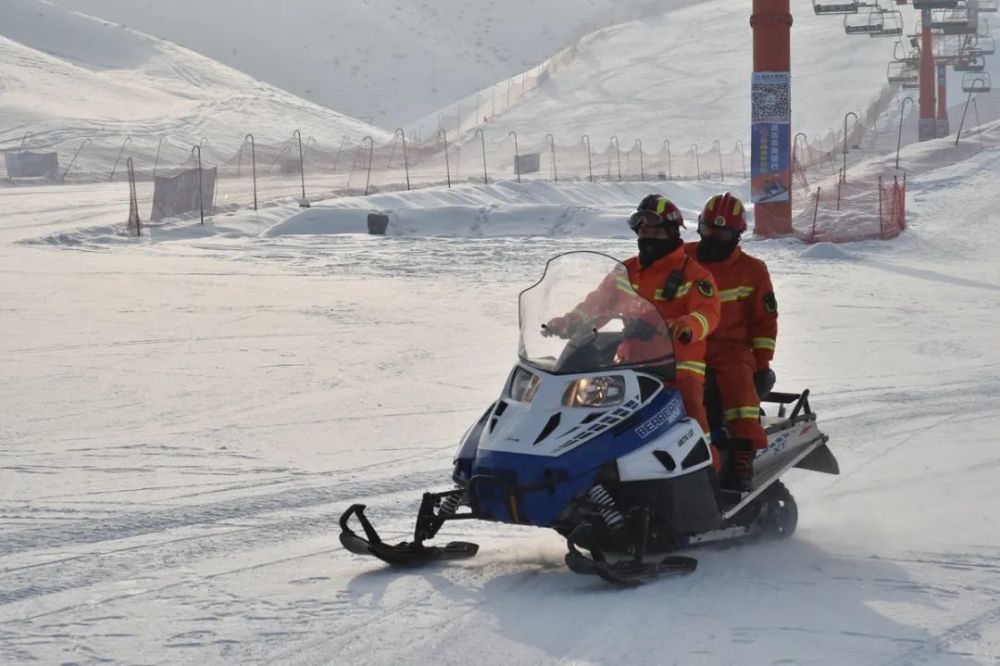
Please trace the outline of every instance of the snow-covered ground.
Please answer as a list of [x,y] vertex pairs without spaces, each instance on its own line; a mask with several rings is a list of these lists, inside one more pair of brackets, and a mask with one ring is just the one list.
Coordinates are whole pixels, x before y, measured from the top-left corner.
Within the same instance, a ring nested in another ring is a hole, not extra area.
[[[595,248],[626,257],[634,247],[617,218],[641,186],[511,184],[461,191],[384,195],[366,205],[392,209],[414,232],[381,238],[358,234],[296,233],[290,208],[221,218],[202,229],[180,225],[125,243],[107,231],[121,221],[120,186],[0,189],[0,406],[0,663],[237,663],[924,664],[947,665],[1000,663],[1000,534],[994,526],[1000,382],[1000,250],[991,241],[998,215],[989,195],[1000,166],[1000,149],[990,149],[965,161],[928,171],[910,183],[910,229],[894,242],[808,247],[793,241],[753,241],[747,247],[770,264],[782,312],[776,369],[782,389],[812,388],[812,402],[842,466],[840,478],[793,473],[787,483],[800,501],[800,530],[788,541],[696,553],[702,566],[690,577],[619,591],[565,570],[562,540],[542,530],[464,523],[441,534],[482,543],[478,558],[449,566],[397,573],[340,549],[335,519],[348,504],[363,500],[393,538],[409,529],[422,490],[447,488],[456,439],[499,391],[516,351],[516,294],[536,279],[547,256],[570,249]],[[586,226],[576,228],[545,217],[535,238],[508,208],[574,201],[587,196]],[[481,207],[513,235],[482,234],[460,221]],[[687,185],[673,193],[689,213],[706,192]],[[454,237],[440,237],[444,218],[455,221]]]
[[[624,258],[635,251],[623,217],[646,192],[660,191],[677,200],[690,223],[707,194],[723,186],[745,194],[745,181],[627,183],[548,182],[471,184],[480,165],[459,164],[461,186],[320,201],[305,212],[288,199],[194,223],[178,219],[148,228],[139,240],[123,237],[126,192],[122,182],[0,188],[0,587],[0,663],[491,664],[1000,665],[1000,533],[996,526],[1000,372],[1000,247],[992,241],[999,218],[992,194],[1000,167],[1000,126],[987,126],[953,148],[947,139],[902,149],[901,163],[909,172],[908,229],[893,242],[803,245],[792,239],[747,242],[770,265],[782,314],[776,368],[782,390],[807,388],[843,470],[838,478],[794,472],[786,479],[800,506],[800,530],[788,541],[697,552],[701,567],[691,576],[621,591],[565,570],[561,538],[537,529],[462,522],[441,534],[482,544],[475,560],[398,573],[340,548],[336,519],[351,502],[363,501],[391,538],[406,539],[423,490],[448,488],[456,440],[500,390],[516,352],[517,293],[537,279],[547,257],[572,249],[599,249]],[[0,2],[0,148],[17,144],[26,128],[47,140],[133,133],[136,155],[148,162],[160,132],[176,132],[180,158],[203,136],[254,124],[262,141],[286,138],[293,121],[326,145],[373,129],[270,88],[183,49],[125,30],[24,0]],[[614,118],[625,149],[634,137],[746,131],[746,76],[747,8],[713,0],[659,19],[604,30],[585,40],[575,60],[485,131],[492,142],[516,124],[529,147],[558,121],[557,139],[591,130],[596,155]],[[816,19],[796,4],[796,57],[809,80],[795,79],[797,127],[823,129],[876,94],[884,69],[878,40],[845,38],[836,19]],[[895,105],[849,157],[851,181],[891,174]],[[706,49],[698,63],[677,67],[676,41],[703,34],[709,12],[734,52]],[[661,113],[631,73],[658,72],[682,101]],[[362,234],[369,211],[390,214],[388,237]],[[213,159],[232,156],[231,145],[213,138],[204,148]],[[345,185],[309,172],[309,190]],[[248,201],[244,172],[239,191],[220,186],[220,195]],[[829,53],[833,38],[849,46],[851,58]],[[104,169],[116,155],[105,147],[93,164]]]

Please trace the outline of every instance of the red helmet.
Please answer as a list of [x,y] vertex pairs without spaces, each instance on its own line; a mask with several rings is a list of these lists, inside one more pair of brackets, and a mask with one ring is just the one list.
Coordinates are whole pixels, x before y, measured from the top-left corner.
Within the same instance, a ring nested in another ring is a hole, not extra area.
[[699,227],[708,232],[713,229],[727,229],[738,234],[744,232],[747,228],[745,216],[745,208],[741,200],[729,192],[713,196],[707,201],[699,218]]
[[670,199],[658,194],[650,194],[641,201],[636,212],[629,218],[629,227],[636,232],[643,223],[654,224],[670,227],[685,227],[681,211]]

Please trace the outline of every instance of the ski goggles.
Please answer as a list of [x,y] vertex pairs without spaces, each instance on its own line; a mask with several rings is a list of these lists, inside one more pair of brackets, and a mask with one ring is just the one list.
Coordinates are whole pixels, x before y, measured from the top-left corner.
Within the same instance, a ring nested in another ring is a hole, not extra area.
[[703,220],[699,220],[698,229],[699,235],[703,237],[710,237],[726,243],[730,243],[739,239],[741,232],[722,226],[726,223],[724,218],[719,217],[712,224]]
[[651,227],[667,227],[661,216],[652,211],[646,210],[637,210],[628,218],[628,224],[631,230],[638,231],[642,226]]

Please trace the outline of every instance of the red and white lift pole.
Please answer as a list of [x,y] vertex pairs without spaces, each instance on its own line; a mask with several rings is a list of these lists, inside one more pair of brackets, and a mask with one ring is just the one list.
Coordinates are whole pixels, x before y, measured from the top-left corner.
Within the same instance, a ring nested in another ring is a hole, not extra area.
[[921,53],[919,87],[919,104],[920,116],[918,130],[919,141],[927,141],[937,137],[937,117],[935,105],[935,65],[933,51],[933,41],[931,29],[931,11],[928,7],[921,10],[921,24],[922,28],[921,41]]
[[[757,202],[755,206],[755,234],[770,237],[792,233],[791,182],[791,129],[790,120],[784,124],[772,124],[769,132],[776,131],[785,136],[768,135],[767,146],[758,140],[753,141],[752,158],[755,173],[766,163],[779,163],[784,166],[784,182],[777,183],[787,190],[787,196],[770,197],[775,200]],[[790,10],[790,0],[753,0],[753,11],[750,23],[753,33],[753,73],[772,73],[790,75],[790,32],[793,20]],[[757,132],[756,124],[751,131]],[[775,176],[773,171],[768,177]],[[781,154],[775,155],[776,150]]]

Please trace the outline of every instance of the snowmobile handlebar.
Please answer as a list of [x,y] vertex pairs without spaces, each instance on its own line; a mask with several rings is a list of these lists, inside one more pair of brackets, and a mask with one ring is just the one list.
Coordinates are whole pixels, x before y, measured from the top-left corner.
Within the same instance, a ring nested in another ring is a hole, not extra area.
[[[623,316],[614,316],[606,318],[605,324],[611,321],[620,320],[623,324],[622,339],[637,339],[643,341],[648,341],[654,338],[658,331],[656,327],[645,320],[640,318],[627,318]],[[555,336],[561,339],[569,339],[584,334],[596,334],[599,327],[593,326],[588,327],[582,322],[574,322],[567,318],[567,327],[559,332],[549,325],[551,322],[541,324],[542,337],[551,337]]]

